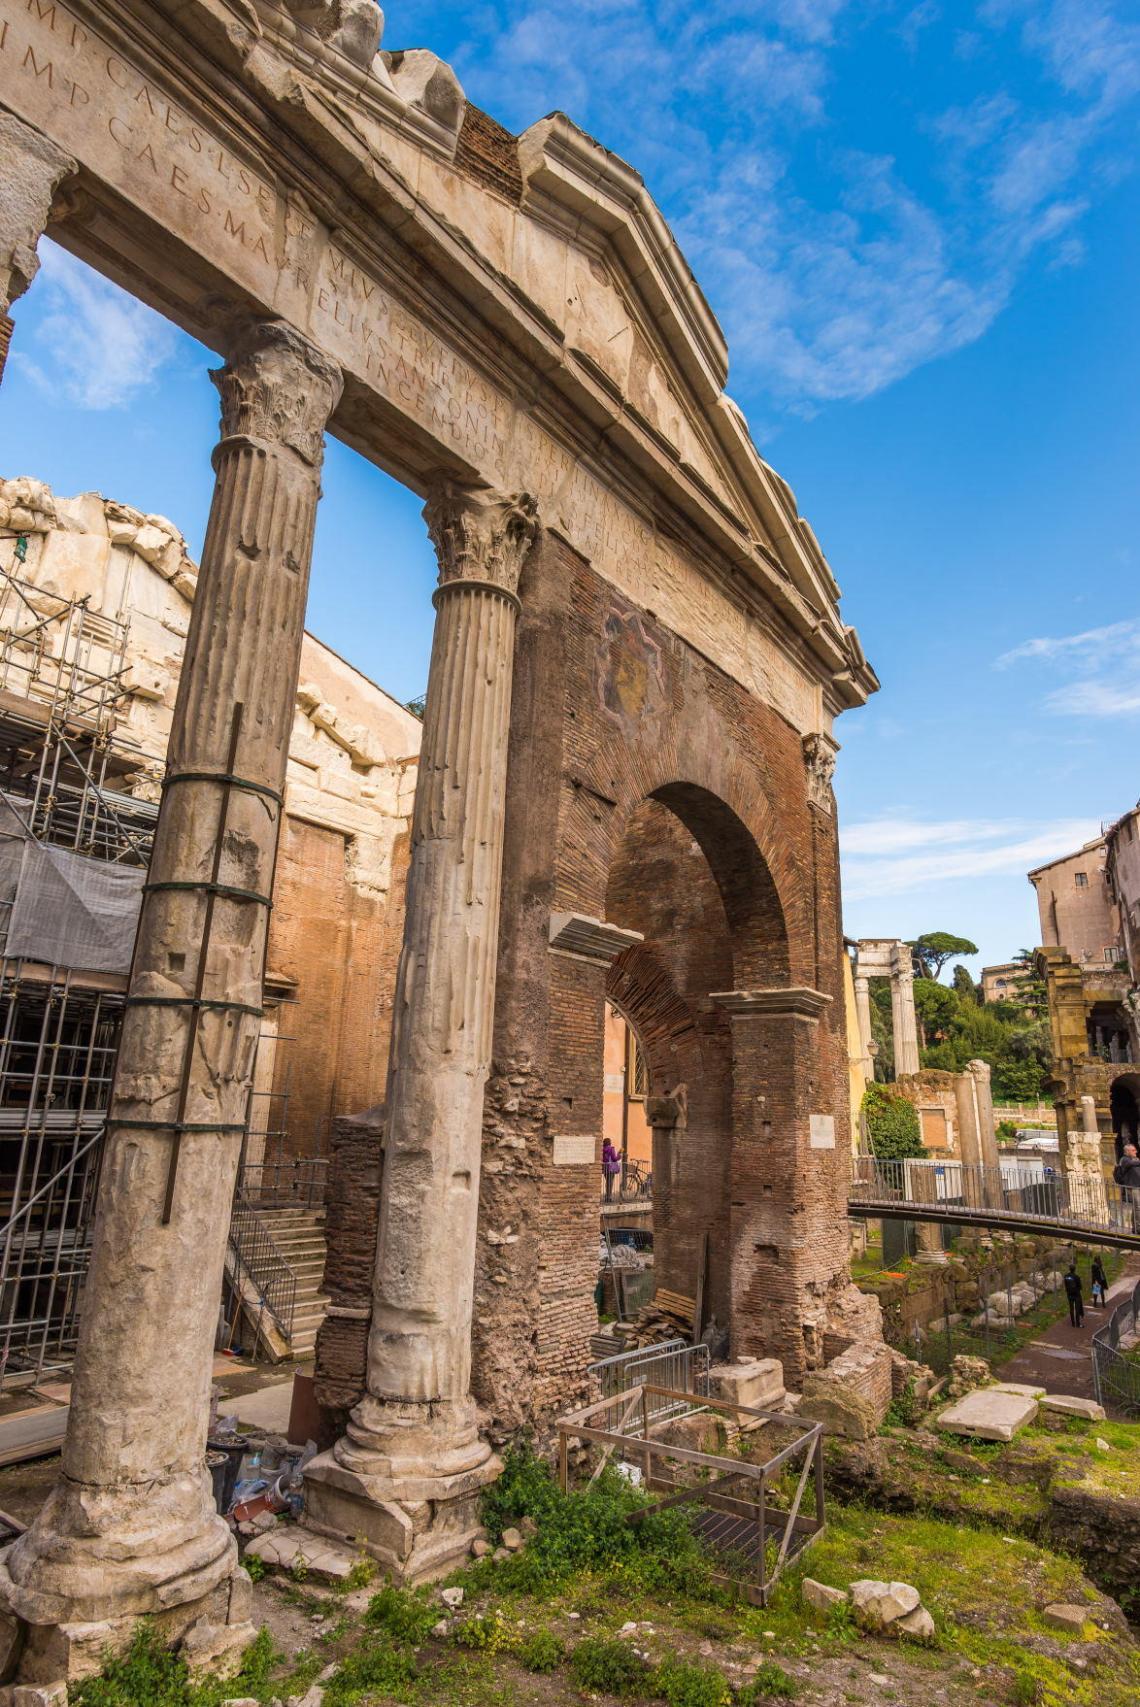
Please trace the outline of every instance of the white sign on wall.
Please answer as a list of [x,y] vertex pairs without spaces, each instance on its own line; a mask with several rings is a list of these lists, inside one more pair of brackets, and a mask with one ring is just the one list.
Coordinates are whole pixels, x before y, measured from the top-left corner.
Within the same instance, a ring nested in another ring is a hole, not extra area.
[[810,1117],[810,1147],[814,1149],[833,1149],[835,1145],[835,1127],[833,1115],[813,1114]]
[[596,1140],[593,1135],[555,1135],[553,1143],[553,1162],[555,1166],[591,1165],[595,1162],[596,1148]]

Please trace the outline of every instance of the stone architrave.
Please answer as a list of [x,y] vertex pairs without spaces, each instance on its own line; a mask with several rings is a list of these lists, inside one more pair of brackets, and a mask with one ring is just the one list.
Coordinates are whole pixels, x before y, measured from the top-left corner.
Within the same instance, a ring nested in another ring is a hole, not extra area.
[[139,1614],[153,1615],[169,1641],[196,1624],[221,1627],[210,1644],[238,1646],[252,1637],[234,1542],[214,1504],[204,1460],[213,1347],[230,1210],[260,1021],[268,911],[297,682],[325,425],[341,393],[340,371],[291,329],[276,322],[247,325],[230,341],[231,360],[213,376],[221,397],[221,438],[214,454],[216,481],[168,752],[168,769],[140,921],[116,1073],[60,1480],[29,1530],[0,1558],[0,1600],[29,1625],[22,1675],[35,1683],[70,1674],[74,1627],[104,1622],[103,1642],[121,1639]]
[[470,1391],[472,1318],[484,1089],[490,1063],[505,812],[507,749],[520,572],[536,532],[534,500],[445,485],[434,490],[424,510],[441,568],[412,836],[404,944],[397,976],[381,1205],[366,1394],[353,1411],[345,1435],[306,1472],[306,1522],[326,1533],[353,1536],[407,1581],[439,1574],[465,1555],[478,1526],[476,1495],[500,1468],[478,1431]]
[[39,268],[37,247],[48,221],[53,196],[60,183],[76,171],[76,162],[56,144],[12,114],[0,111],[0,238],[0,377],[3,370],[12,331],[9,308],[29,287]]

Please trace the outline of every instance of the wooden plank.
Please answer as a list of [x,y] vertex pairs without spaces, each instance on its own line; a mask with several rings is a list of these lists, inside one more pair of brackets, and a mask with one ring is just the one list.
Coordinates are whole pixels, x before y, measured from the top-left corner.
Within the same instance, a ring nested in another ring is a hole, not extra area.
[[11,1464],[57,1452],[62,1446],[66,1431],[69,1410],[67,1406],[48,1404],[13,1413],[0,1419],[0,1466]]
[[699,1344],[703,1326],[704,1303],[708,1265],[709,1236],[706,1228],[701,1237],[692,1319],[692,1345]]
[[785,1529],[776,1564],[774,1575],[779,1573],[786,1557],[789,1543],[797,1518],[809,1475],[814,1467],[814,1450],[807,1453],[789,1518]]

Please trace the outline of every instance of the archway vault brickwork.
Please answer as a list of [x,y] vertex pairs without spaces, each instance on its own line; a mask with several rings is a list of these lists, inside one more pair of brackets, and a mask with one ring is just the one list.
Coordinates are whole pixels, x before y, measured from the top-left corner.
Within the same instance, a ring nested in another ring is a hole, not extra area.
[[[566,1402],[581,1385],[596,1277],[604,999],[609,996],[631,1017],[645,1048],[654,1092],[688,1085],[689,1127],[654,1142],[655,1220],[660,1283],[692,1296],[702,1231],[710,1234],[709,1306],[737,1352],[781,1354],[793,1382],[820,1356],[826,1327],[858,1306],[847,1289],[845,1197],[848,1150],[835,817],[812,804],[801,738],[780,715],[732,682],[649,612],[631,605],[560,540],[547,537],[526,570],[512,727],[493,1075],[487,1101],[475,1323],[475,1393],[503,1431]],[[558,912],[581,913],[643,936],[611,963],[551,951],[549,921]],[[712,998],[729,990],[807,990],[826,996],[821,1019],[796,1011],[737,1014]]]

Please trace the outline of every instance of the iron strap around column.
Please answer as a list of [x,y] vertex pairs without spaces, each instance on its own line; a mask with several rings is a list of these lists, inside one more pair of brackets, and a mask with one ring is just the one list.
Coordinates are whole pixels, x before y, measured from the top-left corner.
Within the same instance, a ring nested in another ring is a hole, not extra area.
[[106,1125],[131,1129],[172,1131],[178,1134],[185,1132],[200,1132],[221,1133],[244,1132],[246,1123],[232,1123],[204,1122],[194,1123],[172,1120],[138,1119],[127,1117],[112,1117],[107,1120]]
[[278,806],[282,807],[284,798],[283,792],[261,783],[229,773],[220,773],[201,771],[186,771],[168,774],[163,778],[161,786],[163,790],[176,784],[192,782],[220,783],[229,787],[263,796]]
[[264,1007],[244,1003],[186,996],[166,996],[144,995],[133,996],[128,994],[124,999],[124,1006],[179,1007],[195,1008],[200,1010],[229,1011],[249,1014],[260,1019],[264,1017]]
[[213,881],[199,880],[162,880],[154,882],[145,882],[142,887],[144,894],[168,891],[200,891],[210,896],[220,896],[227,899],[253,902],[271,909],[272,898],[257,892]]
[[206,896],[206,907],[196,971],[190,1022],[185,1043],[175,1119],[165,1127],[173,1133],[161,1222],[164,1226],[170,1223],[179,1162],[182,1135],[185,1130],[198,1129],[216,1132],[244,1132],[246,1123],[192,1128],[185,1121],[196,1041],[211,938],[215,901],[218,896],[255,902],[269,908],[271,897],[221,884],[220,877],[231,790],[236,785],[228,779],[234,777],[244,705],[237,702],[233,708],[230,737],[225,769],[221,781],[222,793],[209,882],[170,880],[146,885],[151,891],[200,889]]

